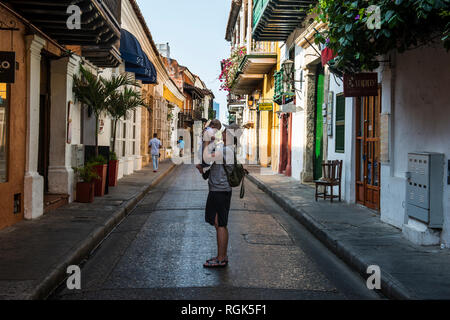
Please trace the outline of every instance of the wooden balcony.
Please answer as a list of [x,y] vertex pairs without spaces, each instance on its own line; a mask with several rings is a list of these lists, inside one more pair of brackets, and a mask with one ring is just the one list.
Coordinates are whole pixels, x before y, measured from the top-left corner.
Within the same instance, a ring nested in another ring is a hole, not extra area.
[[239,67],[231,92],[236,95],[241,95],[250,94],[260,85],[264,78],[264,75],[270,73],[277,63],[277,50],[278,46],[277,42],[265,41],[253,41],[251,47],[251,52],[244,57]]
[[[120,55],[117,48],[120,40],[121,6],[121,0],[60,0],[56,1],[20,0],[4,0],[10,7],[48,35],[62,45],[80,46],[83,54],[86,58],[99,67],[117,67],[121,62]],[[66,11],[70,5],[77,5],[81,10],[81,29],[69,29],[67,26],[67,21],[70,15]]]
[[255,0],[253,8],[253,38],[258,41],[285,41],[296,28],[300,27],[306,16],[309,9],[310,5],[316,3],[316,0]]

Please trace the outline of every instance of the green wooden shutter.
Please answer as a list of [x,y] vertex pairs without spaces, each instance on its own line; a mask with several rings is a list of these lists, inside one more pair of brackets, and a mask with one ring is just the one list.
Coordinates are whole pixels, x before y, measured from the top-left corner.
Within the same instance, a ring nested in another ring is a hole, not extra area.
[[335,151],[338,153],[344,153],[345,151],[345,97],[342,95],[338,95],[336,99],[336,124],[335,143],[336,147]]

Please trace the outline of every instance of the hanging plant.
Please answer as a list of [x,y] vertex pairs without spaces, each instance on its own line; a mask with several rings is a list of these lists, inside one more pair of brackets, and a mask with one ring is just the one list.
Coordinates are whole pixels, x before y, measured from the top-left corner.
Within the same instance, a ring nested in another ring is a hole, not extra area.
[[[328,23],[328,31],[321,34],[316,34],[315,43],[322,43],[332,50],[337,56],[330,65],[343,72],[359,72],[365,70],[373,70],[379,67],[378,56],[386,54],[392,50],[402,52],[439,41],[448,50],[450,50],[450,0],[346,0],[342,1],[328,0],[320,0],[318,4],[312,11],[317,14],[316,20]],[[369,6],[376,6],[376,10],[370,10]],[[380,19],[375,19],[378,12]]]
[[235,83],[237,74],[239,70],[239,67],[247,53],[246,47],[240,47],[235,49],[231,53],[230,58],[222,60],[221,65],[222,63],[222,71],[219,77],[221,84],[220,89],[229,92]]

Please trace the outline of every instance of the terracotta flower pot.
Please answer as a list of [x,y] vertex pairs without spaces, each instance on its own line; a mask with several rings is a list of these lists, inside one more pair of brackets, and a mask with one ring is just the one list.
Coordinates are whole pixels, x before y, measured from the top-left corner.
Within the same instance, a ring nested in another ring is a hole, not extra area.
[[119,164],[119,160],[110,160],[109,163],[109,186],[112,187],[116,187],[118,183],[118,178]]
[[107,171],[107,166],[106,164],[104,165],[100,165],[94,166],[94,169],[97,174],[100,178],[100,179],[95,180],[95,196],[98,197],[103,197],[105,194],[106,185]]
[[76,201],[82,203],[91,203],[94,201],[95,187],[95,182],[85,183],[87,182],[78,182],[76,188]]

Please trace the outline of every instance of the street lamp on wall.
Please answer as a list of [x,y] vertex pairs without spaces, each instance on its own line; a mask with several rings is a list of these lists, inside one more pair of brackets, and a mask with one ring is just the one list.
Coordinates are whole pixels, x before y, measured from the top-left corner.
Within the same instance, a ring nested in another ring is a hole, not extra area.
[[294,66],[295,65],[294,61],[290,60],[285,60],[282,65],[283,73],[283,79],[295,80],[294,79],[294,71],[295,73]]
[[283,80],[283,86],[284,92],[294,92],[295,82],[295,64],[293,60],[287,60],[282,63]]

